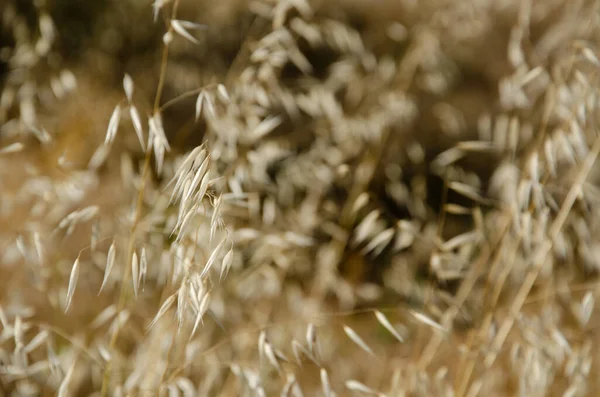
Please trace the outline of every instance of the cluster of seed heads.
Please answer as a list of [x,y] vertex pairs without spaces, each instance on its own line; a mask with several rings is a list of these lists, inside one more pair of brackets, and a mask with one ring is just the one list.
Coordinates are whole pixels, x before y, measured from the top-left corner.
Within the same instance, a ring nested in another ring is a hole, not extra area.
[[[594,346],[596,276],[600,270],[599,112],[598,1],[436,0],[365,3],[347,0],[334,3],[303,0],[211,1],[155,0],[149,8],[111,0],[91,24],[87,55],[69,58],[60,37],[80,25],[53,21],[65,13],[61,4],[7,2],[0,12],[0,395],[189,396],[365,396],[594,395],[600,388],[592,373],[599,357]],[[126,73],[114,79],[114,60],[126,57]],[[106,87],[91,83],[99,72],[96,63],[106,67]],[[132,11],[140,27],[119,30]],[[77,102],[104,104],[79,114]],[[128,44],[150,54],[127,54]]]

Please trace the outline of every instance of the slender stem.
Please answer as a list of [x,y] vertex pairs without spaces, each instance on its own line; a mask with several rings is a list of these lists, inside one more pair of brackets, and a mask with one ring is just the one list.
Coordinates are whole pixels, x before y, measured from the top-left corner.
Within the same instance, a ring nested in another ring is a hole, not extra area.
[[[161,68],[158,85],[153,108],[155,114],[160,108],[160,102],[164,88],[165,81],[166,77],[166,71],[168,62],[169,48],[168,44],[165,44],[163,48],[161,64]],[[166,34],[171,33],[171,27]]]
[[[125,306],[126,300],[126,293],[131,275],[131,268],[130,264],[135,246],[135,233],[141,217],[141,211],[143,203],[145,185],[149,172],[151,160],[151,150],[147,150],[145,158],[141,186],[138,194],[134,220],[131,227],[127,253],[127,266],[125,267],[124,274],[122,281],[117,311],[117,316],[121,313]],[[108,385],[110,378],[110,372],[112,365],[112,360],[109,360],[105,368],[101,392],[101,396],[104,397],[108,396]],[[109,350],[113,350],[119,335],[120,328],[118,325],[112,335],[109,346]]]
[[[125,272],[122,280],[117,313],[121,313],[125,306],[126,302],[126,293],[131,275],[131,262],[135,246],[135,240],[137,229],[141,216],[144,198],[144,193],[148,177],[150,173],[150,169],[152,153],[151,148],[146,151],[141,182],[137,198],[134,218],[130,230],[130,235],[128,245]],[[160,102],[164,88],[168,63],[169,48],[169,44],[165,43],[162,53],[161,67],[158,85],[153,108],[153,114],[160,112]],[[101,393],[101,397],[107,397],[109,385],[112,360],[108,361],[104,372]],[[114,349],[119,335],[120,327],[117,326],[110,340],[109,351]],[[179,1],[176,0],[173,6],[171,19],[175,19],[176,14]],[[171,33],[172,29],[170,26],[167,33]]]

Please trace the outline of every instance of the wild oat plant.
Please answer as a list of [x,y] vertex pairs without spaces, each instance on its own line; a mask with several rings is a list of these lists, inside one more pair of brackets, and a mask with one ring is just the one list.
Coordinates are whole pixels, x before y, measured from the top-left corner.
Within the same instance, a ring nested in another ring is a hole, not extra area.
[[395,1],[223,0],[219,2],[182,0],[80,2],[10,1],[0,5],[0,396],[593,396],[599,394],[597,317],[594,307],[600,263],[599,114],[599,8],[596,0],[399,0]]

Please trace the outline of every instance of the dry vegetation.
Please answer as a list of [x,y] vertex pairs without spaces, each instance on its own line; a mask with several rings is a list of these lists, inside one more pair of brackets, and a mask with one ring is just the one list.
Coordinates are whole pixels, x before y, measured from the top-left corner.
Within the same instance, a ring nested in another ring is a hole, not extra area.
[[502,396],[593,396],[599,393],[598,317],[594,308],[600,262],[599,117],[598,2],[594,0],[280,0],[30,1],[8,0],[0,9],[0,396]]

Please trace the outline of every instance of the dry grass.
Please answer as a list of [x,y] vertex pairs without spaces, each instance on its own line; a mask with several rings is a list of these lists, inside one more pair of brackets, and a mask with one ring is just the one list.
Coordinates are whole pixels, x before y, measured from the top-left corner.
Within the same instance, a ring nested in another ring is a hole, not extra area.
[[378,1],[232,0],[218,2],[179,0],[144,2],[109,0],[88,5],[65,1],[31,3],[11,1],[0,8],[0,396],[90,395],[99,396],[478,396],[597,396],[598,345],[595,303],[600,257],[598,95],[598,3],[594,0],[563,1],[473,0]]

